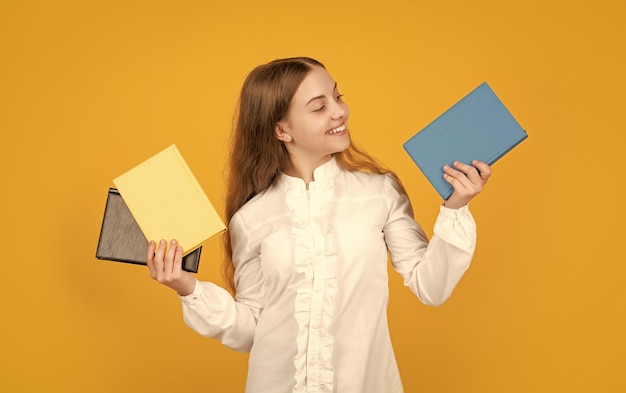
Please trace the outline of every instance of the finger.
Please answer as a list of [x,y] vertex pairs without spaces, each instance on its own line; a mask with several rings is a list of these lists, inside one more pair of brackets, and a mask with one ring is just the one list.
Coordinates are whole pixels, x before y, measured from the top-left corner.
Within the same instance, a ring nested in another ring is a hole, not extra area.
[[470,182],[466,176],[462,174],[458,177],[453,176],[448,174],[444,174],[444,180],[448,182],[453,188],[455,193],[460,193],[464,195],[470,192],[471,188],[471,184],[465,184]]
[[157,278],[161,278],[163,273],[164,267],[164,258],[166,250],[166,241],[162,239],[159,243],[157,250],[154,257],[154,265],[155,271]]
[[164,270],[167,276],[171,275],[171,274],[174,269],[174,263],[176,254],[176,250],[178,247],[178,243],[175,239],[171,239],[170,246],[167,251],[164,262]]
[[175,272],[180,272],[182,269],[183,249],[180,245],[178,245],[175,250],[174,264],[173,268]]
[[491,176],[492,172],[492,170],[490,166],[482,161],[474,160],[472,163],[479,171],[481,179],[485,181]]
[[476,167],[469,165],[463,163],[456,160],[453,164],[455,168],[465,174],[465,177],[466,175],[469,180],[470,178],[471,183],[477,183],[481,181],[481,178],[479,173]]
[[467,188],[471,187],[471,182],[466,175],[466,174],[447,165],[444,168],[444,179],[449,183],[456,189],[463,188]]
[[146,255],[146,259],[149,272],[151,277],[155,277],[156,272],[154,264],[156,244],[154,241],[150,241],[148,244]]

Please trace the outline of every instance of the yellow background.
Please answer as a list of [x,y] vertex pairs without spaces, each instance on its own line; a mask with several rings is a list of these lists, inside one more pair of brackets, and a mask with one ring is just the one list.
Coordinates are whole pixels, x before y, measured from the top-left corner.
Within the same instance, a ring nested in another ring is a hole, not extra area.
[[[182,323],[179,302],[174,293],[150,280],[144,267],[95,260],[95,251],[107,190],[117,175],[175,142],[218,210],[223,209],[223,170],[233,109],[243,78],[255,66],[278,57],[301,55],[313,56],[326,64],[350,104],[352,137],[400,174],[411,195],[418,219],[430,235],[440,200],[401,148],[403,142],[481,82],[487,80],[531,136],[496,165],[488,188],[471,205],[479,226],[479,243],[474,263],[448,303],[438,309],[422,306],[393,273],[391,283],[390,325],[406,392],[625,392],[624,370],[626,363],[624,185],[625,100],[626,5],[622,0],[576,1],[311,1],[0,1],[0,6],[1,256],[0,392],[239,392],[243,390],[247,357],[195,334]],[[220,282],[221,242],[214,240],[205,245],[198,278]],[[166,178],[154,188],[169,186]]]

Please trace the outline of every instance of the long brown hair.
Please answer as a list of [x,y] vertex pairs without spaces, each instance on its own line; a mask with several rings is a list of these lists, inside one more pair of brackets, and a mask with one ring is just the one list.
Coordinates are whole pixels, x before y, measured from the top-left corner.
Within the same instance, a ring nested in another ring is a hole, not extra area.
[[[256,67],[248,76],[244,82],[241,92],[232,135],[232,148],[227,176],[226,205],[226,219],[228,223],[235,213],[249,200],[271,186],[290,160],[284,144],[274,136],[276,124],[286,116],[293,96],[305,77],[314,66],[325,67],[319,61],[305,57],[296,57],[276,60]],[[379,173],[389,173],[397,180],[396,176],[363,150],[352,143],[345,151],[335,154],[338,164],[346,170]],[[226,233],[223,238],[226,253],[223,269],[224,277],[230,293],[235,294],[234,269],[230,236]]]

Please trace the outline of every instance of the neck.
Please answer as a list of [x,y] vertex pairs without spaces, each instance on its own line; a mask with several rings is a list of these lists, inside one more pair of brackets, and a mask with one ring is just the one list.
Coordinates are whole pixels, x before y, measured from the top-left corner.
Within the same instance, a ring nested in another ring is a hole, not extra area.
[[290,176],[295,177],[301,178],[305,183],[308,190],[308,184],[314,180],[314,171],[319,167],[329,161],[332,157],[332,155],[328,155],[320,159],[314,160],[299,159],[295,157],[291,157],[287,168],[285,168],[284,173]]

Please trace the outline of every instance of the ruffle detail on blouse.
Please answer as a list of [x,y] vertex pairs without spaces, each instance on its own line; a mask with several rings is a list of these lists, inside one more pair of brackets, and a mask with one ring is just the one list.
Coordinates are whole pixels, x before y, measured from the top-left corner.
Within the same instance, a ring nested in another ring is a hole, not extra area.
[[287,187],[286,203],[292,214],[292,234],[294,241],[295,270],[300,279],[296,284],[295,317],[298,325],[297,344],[297,352],[294,358],[294,363],[296,371],[293,392],[332,392],[334,375],[332,365],[334,338],[328,331],[332,322],[337,290],[337,250],[335,236],[328,225],[333,207],[334,180],[340,169],[332,158],[329,162],[316,169],[314,176],[316,182],[310,182],[308,192],[303,181],[283,175],[283,184]]

